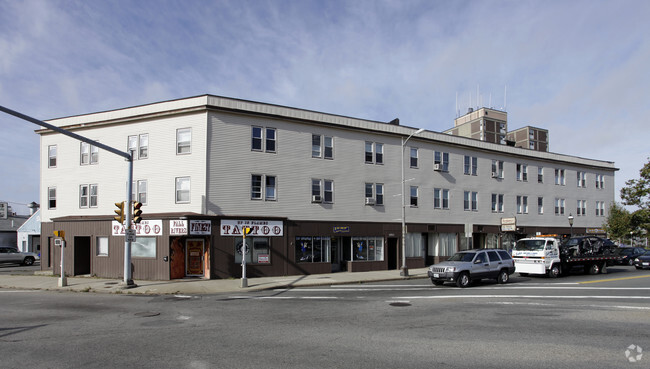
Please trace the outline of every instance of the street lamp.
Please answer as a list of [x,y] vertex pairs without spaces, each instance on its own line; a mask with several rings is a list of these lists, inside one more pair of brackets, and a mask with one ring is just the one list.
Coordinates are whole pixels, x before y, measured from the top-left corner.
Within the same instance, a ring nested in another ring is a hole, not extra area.
[[568,219],[570,226],[570,236],[573,237],[573,233],[572,229],[574,221],[574,218],[572,214],[569,214]]
[[404,154],[405,146],[409,139],[415,135],[419,134],[425,130],[423,129],[418,129],[406,138],[406,141],[402,136],[401,153],[401,170],[402,200],[402,261],[402,265],[400,271],[400,276],[408,277],[408,269],[406,265],[406,252],[405,254],[406,232],[405,216],[406,200],[405,191]]

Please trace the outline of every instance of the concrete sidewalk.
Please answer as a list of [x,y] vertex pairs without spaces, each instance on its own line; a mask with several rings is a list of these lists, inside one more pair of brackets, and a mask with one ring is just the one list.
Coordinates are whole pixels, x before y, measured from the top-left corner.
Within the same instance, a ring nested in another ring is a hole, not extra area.
[[249,278],[247,279],[248,287],[241,288],[241,279],[220,279],[210,280],[190,278],[166,281],[150,281],[138,280],[134,281],[135,287],[126,288],[121,280],[96,278],[92,277],[67,277],[67,286],[59,288],[59,277],[47,272],[38,272],[33,275],[6,275],[0,276],[0,288],[6,288],[24,290],[41,290],[104,293],[160,295],[167,294],[198,294],[241,293],[259,291],[268,289],[363,283],[422,278],[427,278],[427,268],[409,269],[409,277],[401,277],[399,270],[365,272],[345,272],[326,274]]

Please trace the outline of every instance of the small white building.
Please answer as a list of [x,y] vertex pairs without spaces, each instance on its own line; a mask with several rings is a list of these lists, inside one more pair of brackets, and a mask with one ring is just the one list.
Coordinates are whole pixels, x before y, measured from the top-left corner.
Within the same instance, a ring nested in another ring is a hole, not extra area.
[[19,250],[23,252],[34,252],[40,255],[41,249],[40,239],[41,227],[41,222],[40,209],[38,209],[17,230],[17,245]]

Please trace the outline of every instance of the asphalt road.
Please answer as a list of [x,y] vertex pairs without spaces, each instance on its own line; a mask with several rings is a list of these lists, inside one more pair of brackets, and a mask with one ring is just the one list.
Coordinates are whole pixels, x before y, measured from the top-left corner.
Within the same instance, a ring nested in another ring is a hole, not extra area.
[[[610,268],[609,274],[592,276],[577,275],[556,279],[515,277],[506,286],[487,281],[466,289],[449,286],[433,286],[427,279],[385,283],[272,290],[238,295],[178,296],[147,296],[7,290],[0,290],[0,355],[2,368],[295,368],[626,368],[650,367],[650,272],[627,267]],[[639,353],[637,347],[648,351]]]

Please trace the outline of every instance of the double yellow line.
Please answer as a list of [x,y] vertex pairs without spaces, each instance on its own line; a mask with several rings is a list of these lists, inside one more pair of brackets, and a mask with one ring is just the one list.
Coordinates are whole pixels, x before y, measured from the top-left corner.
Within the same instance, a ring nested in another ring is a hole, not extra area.
[[647,276],[641,276],[629,277],[619,278],[605,279],[592,281],[578,282],[580,284],[587,284],[594,283],[607,282],[614,281],[627,280],[643,278],[650,278],[650,275],[645,275]]

